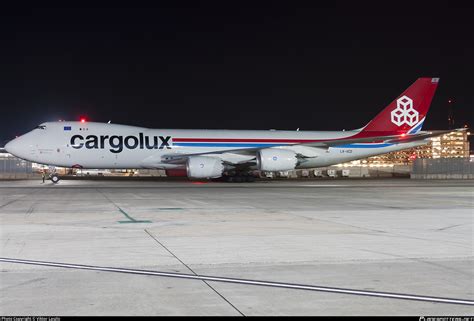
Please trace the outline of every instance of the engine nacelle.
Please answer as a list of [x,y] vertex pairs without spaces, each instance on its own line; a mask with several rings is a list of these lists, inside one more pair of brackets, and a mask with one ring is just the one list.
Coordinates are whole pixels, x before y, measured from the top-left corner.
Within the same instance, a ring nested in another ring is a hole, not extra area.
[[295,152],[288,150],[272,148],[269,148],[260,150],[257,154],[257,165],[260,170],[265,171],[280,171],[293,170],[297,166],[298,160]]
[[224,166],[221,160],[217,158],[213,157],[196,156],[192,156],[187,159],[186,168],[187,176],[191,178],[217,178],[222,176],[224,170]]

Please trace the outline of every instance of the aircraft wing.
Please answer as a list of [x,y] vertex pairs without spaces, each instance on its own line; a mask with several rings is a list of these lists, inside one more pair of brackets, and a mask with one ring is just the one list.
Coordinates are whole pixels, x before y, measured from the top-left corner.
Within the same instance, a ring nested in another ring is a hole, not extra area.
[[396,143],[394,144],[402,143],[406,143],[420,140],[424,139],[438,136],[456,131],[460,131],[459,132],[468,130],[466,129],[468,128],[459,128],[461,129],[447,130],[438,130],[419,132],[418,134],[414,135],[407,135],[398,139],[390,140],[385,141],[388,143]]
[[407,134],[385,135],[366,137],[357,137],[357,135],[353,138],[349,138],[325,140],[316,140],[313,142],[298,143],[290,145],[284,144],[280,146],[265,147],[245,148],[197,153],[175,154],[171,154],[163,156],[162,161],[167,163],[178,164],[184,163],[188,157],[194,156],[213,155],[222,155],[229,154],[247,156],[255,156],[257,151],[261,149],[279,147],[303,146],[317,148],[326,149],[343,145],[358,143],[386,143],[395,144],[408,143],[442,135],[449,132],[466,130],[464,128],[463,129],[449,130],[421,131],[415,134]]

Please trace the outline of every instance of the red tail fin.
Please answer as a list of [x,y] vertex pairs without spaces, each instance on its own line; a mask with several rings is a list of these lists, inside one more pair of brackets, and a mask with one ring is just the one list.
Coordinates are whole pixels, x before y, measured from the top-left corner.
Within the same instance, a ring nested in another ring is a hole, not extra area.
[[362,131],[375,131],[386,132],[409,133],[416,133],[421,129],[423,122],[429,109],[430,105],[438,84],[439,78],[419,78],[407,89],[393,101],[381,112],[362,129]]

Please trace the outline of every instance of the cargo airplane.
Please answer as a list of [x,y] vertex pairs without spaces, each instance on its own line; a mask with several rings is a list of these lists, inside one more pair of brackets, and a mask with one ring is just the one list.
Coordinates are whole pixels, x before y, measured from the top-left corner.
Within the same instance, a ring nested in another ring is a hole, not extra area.
[[[419,78],[364,127],[356,130],[338,131],[212,130],[156,129],[106,123],[67,121],[43,123],[31,131],[10,141],[5,147],[8,152],[20,158],[37,163],[71,168],[118,169],[161,169],[170,170],[177,169],[186,170],[188,177],[198,179],[226,177],[233,181],[241,181],[252,180],[254,171],[284,171],[305,168],[316,168],[350,161],[427,144],[429,137],[440,135],[447,131],[426,132],[421,129],[440,78]],[[54,172],[50,179],[56,183],[60,179]]]

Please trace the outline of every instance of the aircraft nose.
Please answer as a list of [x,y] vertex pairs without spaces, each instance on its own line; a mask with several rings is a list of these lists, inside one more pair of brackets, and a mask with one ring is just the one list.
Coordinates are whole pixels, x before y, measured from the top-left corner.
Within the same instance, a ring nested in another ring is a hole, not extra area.
[[19,151],[19,145],[18,138],[16,138],[6,144],[5,147],[4,147],[7,152],[13,155],[17,156],[20,154]]

